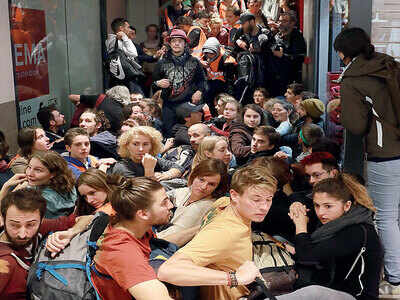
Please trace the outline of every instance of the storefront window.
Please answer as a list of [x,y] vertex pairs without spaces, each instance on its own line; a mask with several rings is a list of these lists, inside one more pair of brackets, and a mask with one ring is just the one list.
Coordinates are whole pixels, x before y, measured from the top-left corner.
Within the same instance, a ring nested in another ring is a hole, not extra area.
[[372,10],[372,35],[371,33],[372,43],[375,45],[376,51],[388,54],[396,58],[396,60],[400,61],[400,2],[396,1],[380,0],[374,0]]
[[73,108],[68,99],[68,94],[95,93],[102,91],[102,77],[100,19],[100,6],[99,1],[93,0],[78,1],[56,0],[28,0],[22,1],[12,0],[10,7],[10,20],[11,34],[13,45],[16,89],[19,112],[20,127],[39,126],[36,115],[41,106],[55,103],[68,118],[72,115]]

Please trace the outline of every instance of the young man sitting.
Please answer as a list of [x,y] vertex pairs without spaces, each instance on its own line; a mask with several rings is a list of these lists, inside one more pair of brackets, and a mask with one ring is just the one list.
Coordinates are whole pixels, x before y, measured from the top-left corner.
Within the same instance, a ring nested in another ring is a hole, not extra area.
[[57,152],[61,153],[65,151],[65,147],[64,143],[62,139],[65,132],[63,128],[66,122],[63,114],[61,114],[54,104],[47,106],[40,107],[40,108],[37,114],[37,118],[39,122],[43,128],[47,137],[49,138],[49,142],[53,144],[51,149]]
[[258,157],[267,156],[273,156],[280,151],[279,145],[280,139],[280,135],[273,127],[269,126],[260,126],[255,129],[253,133],[251,144],[251,153],[247,162],[249,164],[253,160]]
[[[300,162],[304,170],[306,178],[311,187],[326,178],[334,178],[340,173],[340,169],[335,158],[331,153],[325,152],[313,152],[313,153],[305,157]],[[319,221],[315,214],[315,210],[313,208],[312,189],[301,191],[294,193],[289,196],[289,199],[292,203],[290,207],[290,212],[299,211],[305,206],[309,211],[309,217],[308,228],[310,232],[314,231],[319,223]]]
[[90,146],[89,134],[82,128],[73,128],[68,130],[64,137],[66,149],[69,153],[69,155],[64,155],[63,157],[67,162],[69,167],[72,171],[76,179],[78,179],[81,173],[92,167],[97,168],[105,172],[110,165],[116,162],[115,159],[110,158],[97,160],[93,155],[89,155],[91,147]]
[[99,158],[107,158],[111,157],[115,159],[119,159],[117,152],[117,139],[116,135],[109,131],[110,127],[110,121],[105,117],[104,112],[92,109],[88,109],[81,114],[79,121],[79,127],[86,130],[90,137],[91,150],[91,154]]
[[201,299],[207,300],[222,299],[238,299],[247,295],[248,291],[245,285],[253,282],[256,276],[260,276],[259,271],[252,261],[251,221],[259,222],[263,220],[267,214],[272,203],[272,199],[276,190],[277,182],[267,169],[260,166],[256,167],[248,166],[237,171],[233,176],[230,194],[230,204],[226,207],[207,224],[199,232],[187,245],[182,248],[160,267],[158,274],[160,280],[182,286],[200,286]]
[[171,216],[171,210],[173,206],[160,183],[145,177],[128,178],[111,196],[110,200],[116,215],[98,242],[99,247],[94,258],[96,272],[92,272],[94,284],[102,299],[107,300],[111,299],[126,300],[134,299],[147,300],[171,300],[166,287],[158,280],[155,272],[149,264],[149,256],[151,251],[149,242],[154,236],[151,226],[166,224]]
[[[186,176],[190,171],[193,160],[196,153],[199,145],[206,136],[210,136],[211,132],[210,128],[206,125],[201,123],[197,123],[189,127],[188,132],[189,139],[190,141],[190,145],[181,145],[177,147],[172,148],[168,150],[163,154],[163,158],[174,162],[183,167],[185,170],[182,177],[186,177]],[[171,140],[174,141],[174,139]]]
[[8,193],[1,203],[1,215],[3,219],[4,225],[0,234],[0,299],[8,299],[23,300],[27,299],[26,290],[27,278],[29,267],[33,261],[33,256],[41,242],[42,236],[52,231],[65,230],[60,232],[55,233],[56,238],[49,237],[47,240],[47,248],[52,252],[57,252],[63,249],[73,237],[84,230],[93,218],[92,216],[81,217],[77,223],[71,222],[71,218],[63,217],[53,220],[43,219],[46,209],[46,201],[37,190],[30,189],[21,189],[17,191]]

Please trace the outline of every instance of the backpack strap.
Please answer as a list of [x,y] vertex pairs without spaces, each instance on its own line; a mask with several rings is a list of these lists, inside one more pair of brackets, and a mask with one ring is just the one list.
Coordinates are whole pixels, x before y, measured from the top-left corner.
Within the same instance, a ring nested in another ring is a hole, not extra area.
[[106,97],[106,95],[104,94],[100,94],[97,99],[95,104],[95,108],[98,108],[104,100]]

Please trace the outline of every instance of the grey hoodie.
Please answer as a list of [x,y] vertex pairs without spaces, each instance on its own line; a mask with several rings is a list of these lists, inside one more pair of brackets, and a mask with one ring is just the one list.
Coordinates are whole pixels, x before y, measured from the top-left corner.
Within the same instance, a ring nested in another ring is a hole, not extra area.
[[216,59],[219,55],[220,53],[220,49],[221,45],[217,38],[213,37],[211,37],[207,39],[202,48],[202,51],[205,52],[210,52],[216,54],[216,56],[212,61]]

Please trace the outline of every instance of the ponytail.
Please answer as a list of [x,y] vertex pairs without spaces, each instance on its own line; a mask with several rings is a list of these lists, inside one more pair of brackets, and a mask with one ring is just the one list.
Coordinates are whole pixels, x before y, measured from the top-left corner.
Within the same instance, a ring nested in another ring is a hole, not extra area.
[[351,175],[344,173],[343,173],[338,176],[347,188],[354,199],[354,202],[365,207],[374,212],[376,212],[376,208],[374,207],[373,202],[367,191],[366,187],[362,185]]
[[313,196],[317,193],[326,193],[335,198],[339,199],[345,203],[348,201],[351,201],[353,205],[360,205],[376,213],[376,209],[373,204],[372,200],[368,194],[367,189],[362,185],[352,176],[348,174],[342,173],[335,178],[328,178],[321,181],[316,184],[313,188]]

